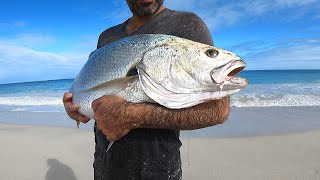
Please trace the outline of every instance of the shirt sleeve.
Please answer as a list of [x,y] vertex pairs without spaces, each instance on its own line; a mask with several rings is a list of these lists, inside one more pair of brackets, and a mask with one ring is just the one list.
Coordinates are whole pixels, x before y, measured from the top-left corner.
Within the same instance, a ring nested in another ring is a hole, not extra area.
[[214,43],[212,37],[208,28],[204,21],[198,16],[196,14],[192,13],[186,13],[180,20],[183,25],[183,27],[179,27],[179,36],[183,38],[189,39],[194,41],[210,45],[212,45],[213,47]]

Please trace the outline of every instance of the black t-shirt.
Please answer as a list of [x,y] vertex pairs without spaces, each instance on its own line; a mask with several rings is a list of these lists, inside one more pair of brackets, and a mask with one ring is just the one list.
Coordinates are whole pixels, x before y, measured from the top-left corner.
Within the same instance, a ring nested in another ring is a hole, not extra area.
[[[103,133],[99,129],[95,128],[96,145],[95,150],[94,173],[95,179],[126,180],[131,179],[140,180],[151,179],[149,180],[171,179],[173,180],[181,178],[181,162],[179,149],[181,145],[179,138],[179,131],[163,129],[136,129],[132,130],[124,137],[114,143],[107,153],[106,148],[109,143]],[[165,34],[172,35],[211,45],[213,45],[213,41],[206,25],[197,15],[187,12],[179,12],[168,9],[166,9],[160,13],[131,34],[129,36],[125,30],[126,22],[110,28],[101,33],[99,37],[97,48],[100,48],[112,42],[132,35],[143,34]]]

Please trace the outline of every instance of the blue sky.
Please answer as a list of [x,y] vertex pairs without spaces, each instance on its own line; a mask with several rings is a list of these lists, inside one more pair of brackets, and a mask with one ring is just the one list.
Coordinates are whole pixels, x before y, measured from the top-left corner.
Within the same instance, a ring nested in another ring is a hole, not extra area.
[[[0,84],[5,83],[57,79],[74,78],[87,59],[89,53],[95,49],[98,36],[104,29],[122,22],[132,15],[123,0],[48,0],[44,1],[36,0],[23,1],[19,0],[1,0],[0,5]],[[247,70],[274,69],[320,69],[320,0],[230,0],[226,1],[220,0],[165,0],[166,7],[177,10],[194,12],[200,16],[207,24],[214,39],[216,46],[232,51],[243,57],[247,63]]]

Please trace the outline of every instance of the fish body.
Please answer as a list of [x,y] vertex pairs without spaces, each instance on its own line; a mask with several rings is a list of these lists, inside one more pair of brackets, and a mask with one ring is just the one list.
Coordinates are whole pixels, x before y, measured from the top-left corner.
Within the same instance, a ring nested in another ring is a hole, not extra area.
[[[73,103],[78,104],[80,113],[88,117],[93,118],[94,114],[91,106],[92,101],[104,95],[116,95],[121,97],[128,101],[136,103],[143,102],[150,102],[160,104],[168,108],[175,109],[190,107],[207,101],[221,98],[235,93],[246,87],[248,80],[233,76],[244,69],[245,65],[244,61],[238,56],[231,52],[208,45],[170,35],[154,34],[143,34],[128,37],[109,44],[97,50],[92,54],[75,79],[69,91],[73,94]],[[135,70],[137,74],[131,75]]]

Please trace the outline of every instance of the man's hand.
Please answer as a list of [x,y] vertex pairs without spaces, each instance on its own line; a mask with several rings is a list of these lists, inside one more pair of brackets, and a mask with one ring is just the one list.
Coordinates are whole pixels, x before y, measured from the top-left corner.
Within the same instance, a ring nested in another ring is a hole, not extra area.
[[79,106],[75,104],[72,103],[72,93],[68,93],[66,92],[63,97],[63,101],[66,112],[70,118],[77,121],[78,122],[86,123],[91,119],[85,116],[84,116],[77,111],[79,108]]
[[130,110],[129,106],[132,106],[132,102],[131,104],[123,99],[119,97],[115,96],[108,96],[106,95],[99,98],[92,102],[92,106],[94,113],[94,120],[96,121],[98,128],[102,131],[104,135],[106,135],[109,141],[115,141],[119,139],[128,134],[130,130],[138,127],[138,123],[134,123],[134,119],[130,114]]

